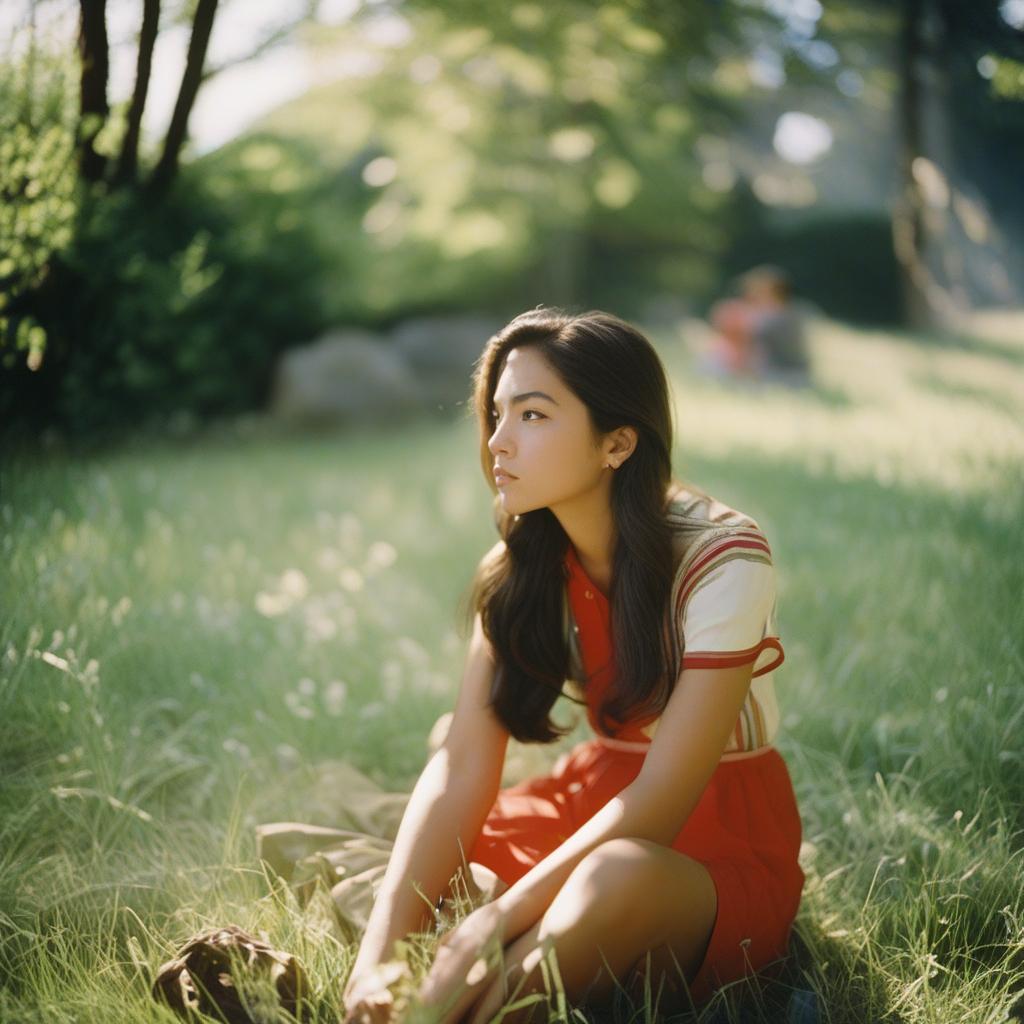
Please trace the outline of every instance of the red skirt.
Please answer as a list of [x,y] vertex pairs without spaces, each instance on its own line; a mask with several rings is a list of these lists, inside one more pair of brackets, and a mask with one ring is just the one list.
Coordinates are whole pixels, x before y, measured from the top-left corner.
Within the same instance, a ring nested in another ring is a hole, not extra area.
[[[721,761],[672,847],[703,863],[713,879],[718,895],[717,916],[702,964],[689,986],[695,1003],[704,1002],[719,987],[753,973],[772,973],[771,966],[785,957],[805,878],[798,861],[803,830],[787,763],[773,746],[761,753]],[[533,778],[501,791],[466,859],[488,867],[509,886],[563,842],[638,775],[647,752],[612,748],[595,739],[578,744],[556,764],[553,775]]]

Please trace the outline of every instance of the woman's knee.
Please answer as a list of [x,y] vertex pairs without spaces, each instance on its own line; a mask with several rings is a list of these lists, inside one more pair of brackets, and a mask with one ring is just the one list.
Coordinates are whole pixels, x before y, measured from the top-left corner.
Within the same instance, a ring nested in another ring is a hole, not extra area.
[[634,921],[645,915],[646,895],[652,895],[653,844],[641,839],[623,837],[606,841],[593,849],[580,860],[559,891],[556,901],[577,908],[581,915],[613,917],[620,921],[627,912]]
[[638,872],[644,872],[654,861],[660,846],[647,840],[630,837],[620,837],[605,841],[589,852],[577,865],[573,874],[601,884],[622,883],[625,887],[642,879]]

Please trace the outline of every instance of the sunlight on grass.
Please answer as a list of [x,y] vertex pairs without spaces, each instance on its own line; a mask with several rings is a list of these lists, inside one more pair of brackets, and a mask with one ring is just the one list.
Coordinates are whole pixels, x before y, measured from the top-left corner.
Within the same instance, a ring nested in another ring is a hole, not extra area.
[[[710,384],[678,373],[675,382],[680,440],[685,449],[712,458],[725,458],[745,450],[767,458],[793,460],[814,473],[849,479],[872,477],[880,483],[932,487],[956,494],[983,493],[1001,484],[1009,469],[1024,463],[1024,343],[1017,346],[1015,356],[896,342],[891,335],[858,330],[827,322],[815,322],[810,337],[817,389],[800,393],[773,385],[754,389]],[[690,344],[701,344],[703,329],[695,323],[682,333]]]
[[[0,1020],[166,1020],[147,995],[152,973],[188,934],[231,921],[298,955],[314,980],[317,1019],[333,1019],[354,948],[337,934],[325,889],[304,909],[289,889],[256,867],[252,826],[266,820],[328,820],[333,795],[309,790],[319,765],[344,759],[392,791],[408,790],[425,761],[429,728],[453,703],[466,645],[455,617],[477,559],[495,538],[471,422],[465,420],[394,431],[304,438],[222,428],[195,444],[146,444],[77,461],[55,454],[7,464],[2,502],[0,668],[4,842],[0,848]],[[805,826],[801,860],[808,876],[787,983],[819,992],[831,1020],[988,1021],[1005,1019],[1024,976],[1024,871],[1020,857],[1024,551],[1024,350],[1014,343],[973,337],[946,346],[819,322],[813,332],[814,391],[730,387],[697,378],[679,336],[657,337],[673,380],[679,427],[678,469],[762,522],[779,566],[781,631],[787,654],[777,682],[784,726],[777,742],[791,768]],[[553,748],[511,746],[504,782],[542,771],[588,731],[577,711],[559,707],[555,717],[576,727]],[[706,1011],[759,1013],[759,997],[742,986],[724,992]]]

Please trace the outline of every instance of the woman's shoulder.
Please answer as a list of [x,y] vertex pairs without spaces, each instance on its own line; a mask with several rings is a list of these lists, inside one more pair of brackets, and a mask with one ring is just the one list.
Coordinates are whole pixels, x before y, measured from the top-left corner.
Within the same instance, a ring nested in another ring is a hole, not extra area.
[[724,549],[739,544],[756,545],[770,558],[770,551],[767,540],[757,521],[750,515],[729,505],[692,484],[686,483],[675,486],[668,505],[668,517],[672,532],[674,561],[677,576],[685,574],[690,567]]

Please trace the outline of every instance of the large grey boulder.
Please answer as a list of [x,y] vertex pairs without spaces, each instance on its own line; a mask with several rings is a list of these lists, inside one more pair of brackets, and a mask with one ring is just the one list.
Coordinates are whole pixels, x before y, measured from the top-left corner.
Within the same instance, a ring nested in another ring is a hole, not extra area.
[[477,315],[463,314],[408,319],[393,329],[390,344],[414,373],[418,383],[425,391],[430,402],[437,406],[453,406],[457,403],[468,403],[471,391],[473,367],[488,340],[502,325],[502,321]]
[[367,331],[345,330],[329,333],[315,342],[286,351],[277,364],[270,403],[270,412],[282,420],[298,424],[361,423],[390,421],[423,408],[425,395],[414,374],[387,340]]

